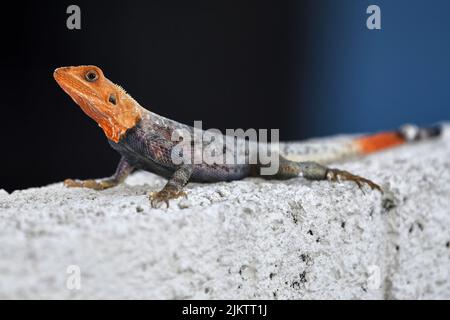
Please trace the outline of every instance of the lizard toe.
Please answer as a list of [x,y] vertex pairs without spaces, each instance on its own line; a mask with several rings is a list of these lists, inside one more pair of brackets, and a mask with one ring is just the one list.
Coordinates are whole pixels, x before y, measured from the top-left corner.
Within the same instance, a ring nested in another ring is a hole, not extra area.
[[368,185],[372,190],[377,190],[381,192],[383,192],[382,191],[381,187],[377,184],[370,180],[353,174],[347,171],[336,169],[329,169],[327,173],[327,179],[330,181],[352,181],[356,183],[360,190],[361,189],[364,193],[363,188],[362,188],[364,184]]
[[160,208],[163,203],[165,203],[167,208],[169,208],[169,201],[183,196],[183,197],[187,197],[187,194],[183,191],[172,189],[166,188],[158,192],[153,192],[149,193],[149,199],[152,207],[155,208]]

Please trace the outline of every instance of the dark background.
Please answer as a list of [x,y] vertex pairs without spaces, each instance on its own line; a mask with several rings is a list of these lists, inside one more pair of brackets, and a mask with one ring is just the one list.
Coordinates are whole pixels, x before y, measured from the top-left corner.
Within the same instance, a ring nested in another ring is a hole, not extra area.
[[[93,64],[100,66],[111,80],[123,86],[134,98],[151,111],[188,124],[201,119],[205,128],[280,128],[281,139],[288,140],[341,133],[364,132],[394,128],[406,122],[423,124],[450,119],[450,1],[403,0],[377,1],[349,0],[268,1],[22,1],[18,4],[2,3],[1,96],[1,147],[0,187],[7,191],[59,181],[65,178],[87,178],[108,176],[113,172],[119,157],[108,145],[103,133],[96,123],[86,116],[56,84],[52,77],[53,70],[59,66]],[[382,12],[382,30],[371,31],[366,28],[366,7],[371,4],[380,5]],[[81,7],[82,30],[67,30],[66,25],[66,7],[74,3]]]

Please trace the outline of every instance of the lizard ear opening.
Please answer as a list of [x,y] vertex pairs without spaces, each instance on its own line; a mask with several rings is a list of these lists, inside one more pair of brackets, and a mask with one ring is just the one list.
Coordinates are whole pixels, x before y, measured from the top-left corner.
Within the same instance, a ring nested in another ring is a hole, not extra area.
[[117,103],[116,95],[113,93],[111,93],[109,97],[109,100],[108,101],[114,105],[118,104]]

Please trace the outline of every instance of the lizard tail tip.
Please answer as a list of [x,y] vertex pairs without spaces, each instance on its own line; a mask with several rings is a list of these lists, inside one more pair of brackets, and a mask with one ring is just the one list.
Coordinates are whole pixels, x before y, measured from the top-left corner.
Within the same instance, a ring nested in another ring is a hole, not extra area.
[[435,125],[428,127],[418,127],[414,125],[409,124],[401,127],[399,130],[400,135],[407,141],[418,141],[427,139],[441,136],[443,131],[442,125]]

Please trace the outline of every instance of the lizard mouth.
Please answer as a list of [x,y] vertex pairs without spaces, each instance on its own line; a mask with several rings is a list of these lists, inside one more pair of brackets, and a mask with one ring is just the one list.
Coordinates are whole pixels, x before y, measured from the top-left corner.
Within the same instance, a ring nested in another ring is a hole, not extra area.
[[107,114],[102,106],[103,102],[101,96],[99,96],[97,92],[91,88],[80,78],[70,73],[72,67],[62,67],[64,68],[59,68],[54,71],[54,78],[61,88],[73,99],[76,104],[80,106],[83,111],[94,120],[100,124],[108,118]]
[[54,71],[54,77],[56,81],[63,90],[74,99],[77,104],[79,104],[80,100],[86,101],[88,97],[91,100],[96,98],[100,98],[97,93],[93,90],[86,84],[80,79],[74,75],[70,73],[70,67],[62,67],[64,68],[59,68]]

